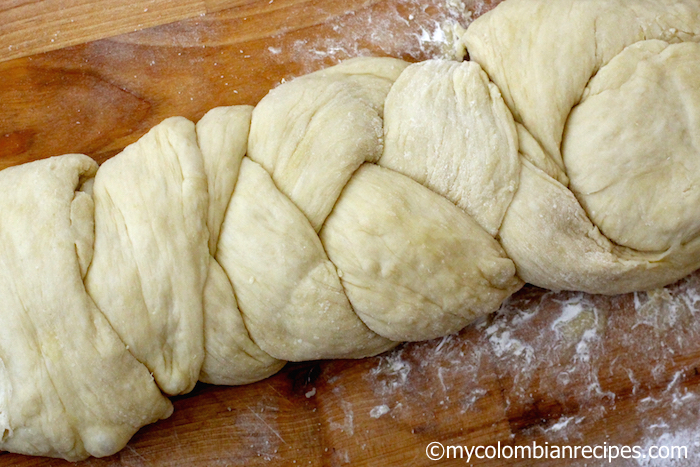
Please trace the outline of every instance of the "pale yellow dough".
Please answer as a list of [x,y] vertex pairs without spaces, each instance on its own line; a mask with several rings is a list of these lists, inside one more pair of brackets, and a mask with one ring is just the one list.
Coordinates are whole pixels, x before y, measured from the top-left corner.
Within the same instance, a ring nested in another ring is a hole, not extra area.
[[249,157],[264,167],[271,175],[276,185],[307,217],[316,231],[320,229],[338,197],[355,170],[365,161],[377,161],[381,155],[383,146],[382,116],[385,98],[393,82],[408,64],[397,59],[361,58],[296,79],[273,90],[254,109],[249,144]]
[[329,257],[338,268],[345,289],[356,312],[370,329],[387,338],[398,341],[425,340],[456,332],[478,317],[495,311],[504,299],[523,285],[516,277],[514,264],[505,255],[499,244],[469,216],[450,202],[414,181],[398,173],[367,163],[360,168],[347,185],[320,234]]
[[430,60],[409,66],[397,80],[387,97],[384,121],[385,146],[379,164],[408,176],[455,203],[469,213],[486,231],[495,237],[518,185],[519,167],[517,133],[512,115],[505,104],[498,89],[475,62],[453,62],[442,60]]
[[253,342],[243,321],[230,280],[216,258],[219,236],[239,173],[241,162],[246,152],[252,110],[251,106],[217,107],[209,111],[196,125],[197,140],[201,151],[208,184],[209,203],[208,212],[209,244],[210,260],[203,298],[204,354],[199,380],[207,383],[232,385],[247,384],[263,379],[277,372],[284,366],[285,362],[272,357]]
[[178,394],[190,391],[197,381],[204,356],[202,295],[209,262],[207,218],[208,192],[202,157],[197,143],[194,124],[182,117],[164,120],[141,139],[101,166],[94,183],[95,211],[95,254],[85,281],[88,292],[134,355],[150,369],[162,390],[168,394]]
[[586,85],[593,75],[626,47],[642,40],[656,39],[672,42],[700,40],[700,2],[688,0],[506,0],[471,24],[464,37],[470,58],[481,66],[500,90],[516,121],[522,124],[542,146],[548,157],[563,171],[564,165],[560,150],[563,131],[571,109],[582,97]]
[[617,244],[643,251],[660,252],[675,246],[683,245],[697,237],[700,229],[700,43],[669,44],[663,41],[653,40],[639,42],[627,48],[601,69],[586,87],[582,100],[570,114],[563,140],[562,151],[572,190],[592,220],[606,236]]
[[479,63],[500,90],[514,117],[519,136],[522,165],[519,188],[504,217],[499,236],[503,247],[516,264],[520,278],[541,287],[611,294],[654,288],[669,284],[700,267],[699,175],[700,157],[697,140],[700,79],[697,43],[700,39],[700,2],[679,0],[508,0],[473,22],[464,37],[471,59]]
[[81,155],[66,155],[4,170],[0,173],[0,293],[2,299],[2,316],[0,330],[0,450],[77,460],[90,456],[108,456],[120,450],[140,427],[171,415],[172,405],[161,394],[148,369],[134,358],[85,291],[81,271],[92,257],[93,201],[91,194],[81,190],[81,185],[95,175],[98,166],[90,159]]
[[276,358],[299,361],[326,358],[354,358],[377,354],[397,344],[372,333],[354,313],[342,287],[334,265],[329,260],[318,237],[309,222],[290,200],[278,191],[267,172],[258,164],[245,158],[241,170],[241,176],[230,203],[220,239],[217,257],[231,280],[247,327],[254,341],[265,351]]
[[195,124],[181,117],[168,118],[99,169],[86,155],[67,155],[0,171],[0,450],[75,460],[117,452],[141,426],[171,415],[172,405],[163,395],[187,393],[198,380],[218,384],[247,384],[274,374],[289,360],[362,357],[383,352],[400,342],[429,339],[452,333],[496,309],[526,281],[543,287],[609,294],[657,288],[700,268],[700,3],[695,0],[507,0],[471,24],[463,38],[473,62],[434,61],[411,65],[392,58],[360,58],[281,84],[257,105],[214,108]]

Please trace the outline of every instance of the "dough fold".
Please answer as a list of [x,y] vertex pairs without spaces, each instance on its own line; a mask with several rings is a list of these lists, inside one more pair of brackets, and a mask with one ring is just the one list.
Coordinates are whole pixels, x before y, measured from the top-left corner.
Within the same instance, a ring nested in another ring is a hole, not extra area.
[[517,132],[512,115],[505,104],[498,89],[475,62],[453,62],[442,60],[432,60],[410,65],[399,77],[387,96],[384,119],[385,147],[378,164],[404,174],[450,200],[470,214],[486,231],[495,236],[517,187],[519,168]]
[[100,167],[93,186],[95,201],[95,254],[85,281],[88,292],[133,354],[151,370],[161,389],[168,394],[178,394],[190,391],[197,381],[204,356],[202,296],[209,260],[207,245],[209,234],[206,224],[208,199],[207,181],[193,123],[181,117],[166,120],[149,131],[146,135]]
[[590,220],[572,193],[560,183],[526,161],[522,166],[519,189],[505,217],[500,233],[502,246],[518,268],[518,274],[524,281],[553,290],[577,290],[590,293],[611,295],[642,290],[651,290],[671,283],[700,267],[700,239],[696,239],[682,248],[675,248],[659,254],[646,254],[616,245],[608,240]]
[[608,294],[655,289],[700,268],[700,3],[696,0],[507,0],[471,24],[464,37],[472,62],[435,60],[413,65],[391,58],[359,58],[288,82],[271,91],[258,105],[214,108],[196,124],[180,116],[167,119],[99,168],[85,155],[66,155],[0,171],[0,450],[77,460],[116,453],[141,426],[171,415],[172,405],[164,396],[189,392],[198,380],[216,384],[249,384],[277,372],[286,362],[331,358],[359,358],[384,352],[401,342],[435,338],[457,332],[477,318],[494,311],[526,281],[542,287]]
[[572,107],[580,101],[587,83],[593,75],[626,47],[642,40],[659,39],[667,42],[700,41],[700,3],[690,0],[507,0],[473,22],[463,37],[471,60],[477,62],[499,88],[516,121],[522,124],[542,146],[546,154],[561,170],[565,171],[560,149],[564,127]]
[[523,279],[541,287],[613,294],[662,286],[677,280],[700,266],[697,247],[699,235],[700,129],[700,54],[700,2],[679,0],[508,0],[475,21],[463,36],[472,60],[480,64],[500,90],[515,119],[523,165],[519,190],[506,213],[499,237]]
[[148,370],[132,356],[84,289],[81,270],[90,262],[93,221],[93,200],[89,192],[82,191],[98,169],[93,161],[84,155],[64,155],[0,171],[0,294],[2,298],[0,336],[0,450],[78,460],[90,456],[107,456],[119,451],[141,426],[169,416],[173,410],[171,404],[160,392]]
[[252,119],[248,156],[270,173],[275,184],[304,214],[318,233],[340,193],[356,169],[365,161],[377,161],[381,155],[383,146],[383,109],[386,96],[393,82],[409,63],[389,58],[356,58],[337,66],[298,78],[271,91],[255,108]]
[[196,125],[197,140],[202,154],[207,179],[209,199],[207,224],[209,229],[209,267],[203,295],[204,357],[199,380],[207,383],[232,385],[247,384],[263,379],[279,371],[286,362],[273,358],[253,342],[243,321],[230,280],[216,258],[219,236],[230,200],[238,179],[241,162],[246,152],[252,109],[251,105],[213,108]]
[[700,227],[700,43],[669,44],[661,40],[639,42],[625,49],[596,74],[586,88],[582,99],[569,116],[562,147],[571,189],[592,220],[606,236],[617,244],[643,251],[657,252],[685,244],[699,235]]
[[387,338],[398,341],[425,340],[456,332],[478,317],[495,311],[504,299],[519,289],[523,284],[515,275],[515,266],[505,255],[499,244],[468,215],[447,200],[405,176],[366,162],[352,178],[320,233],[321,239],[331,260],[338,267],[341,279],[354,309],[370,329]]
[[348,301],[334,266],[328,259],[322,245],[308,220],[287,197],[278,191],[268,173],[257,163],[244,158],[239,181],[229,205],[220,240],[217,258],[225,270],[233,285],[245,323],[254,341],[265,351],[276,358],[299,361],[326,358],[356,358],[377,354],[396,345],[370,331],[355,314]]

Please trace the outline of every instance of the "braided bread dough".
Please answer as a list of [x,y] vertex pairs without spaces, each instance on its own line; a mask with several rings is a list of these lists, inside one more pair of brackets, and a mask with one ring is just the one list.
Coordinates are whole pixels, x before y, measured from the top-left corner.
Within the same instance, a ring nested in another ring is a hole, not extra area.
[[84,155],[66,155],[0,171],[0,317],[0,449],[73,460],[116,453],[141,426],[171,415],[172,406],[165,396],[189,392],[198,380],[218,384],[246,384],[276,373],[289,359],[358,358],[383,352],[401,341],[429,339],[458,331],[476,318],[493,311],[526,281],[545,287],[612,294],[657,287],[671,282],[700,267],[699,183],[700,82],[700,3],[688,0],[509,0],[471,24],[464,37],[472,62],[433,61],[410,65],[391,58],[355,59],[279,86],[257,105],[211,109],[196,125],[181,117],[167,119],[100,168]]
[[141,426],[169,416],[173,407],[161,393],[149,372],[129,351],[85,290],[83,278],[92,256],[93,232],[93,198],[89,192],[89,182],[97,170],[96,164],[85,155],[66,155],[0,171],[0,229],[1,243],[0,294],[3,300],[0,336],[0,448],[15,452],[78,459],[91,455],[104,456],[119,450]]
[[[473,23],[463,37],[472,60],[480,64],[499,89],[518,126],[522,164],[519,188],[505,216],[499,233],[502,244],[524,281],[546,288],[612,294],[656,288],[672,282],[700,267],[700,242],[693,194],[700,180],[697,168],[698,150],[693,140],[699,132],[697,58],[691,58],[700,40],[700,2],[675,0],[596,0],[581,2],[573,0],[508,0]],[[664,44],[672,44],[666,58],[646,58]],[[671,180],[677,191],[664,192],[663,180]],[[673,62],[671,56],[682,53],[687,57]],[[672,156],[665,164],[655,162]],[[654,40],[655,47],[642,42]],[[607,165],[613,157],[616,165]],[[621,91],[612,98],[616,87]]]

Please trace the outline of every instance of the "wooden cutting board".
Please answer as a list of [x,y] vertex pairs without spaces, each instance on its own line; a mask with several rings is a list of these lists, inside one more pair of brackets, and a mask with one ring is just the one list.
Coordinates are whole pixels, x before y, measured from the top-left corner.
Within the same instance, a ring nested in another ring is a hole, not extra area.
[[[429,342],[406,344],[386,354],[358,361],[331,361],[290,364],[275,377],[244,387],[218,387],[199,384],[191,394],[176,398],[173,417],[142,429],[122,452],[109,458],[84,461],[80,466],[176,466],[243,465],[377,466],[470,465],[465,459],[432,461],[425,454],[431,441],[449,445],[588,445],[687,446],[690,459],[676,464],[641,461],[489,459],[470,463],[479,466],[700,465],[700,275],[696,274],[660,291],[612,297],[550,292],[527,286],[495,313],[455,335]],[[357,55],[392,56],[414,61],[447,55],[449,43],[442,32],[455,22],[467,26],[469,18],[454,0],[212,0],[170,1],[12,0],[0,6],[0,168],[68,152],[86,153],[102,163],[164,118],[178,114],[197,121],[210,107],[256,103],[278,83]],[[0,466],[69,465],[63,461],[0,453]],[[474,17],[493,7],[495,2],[464,2]]]

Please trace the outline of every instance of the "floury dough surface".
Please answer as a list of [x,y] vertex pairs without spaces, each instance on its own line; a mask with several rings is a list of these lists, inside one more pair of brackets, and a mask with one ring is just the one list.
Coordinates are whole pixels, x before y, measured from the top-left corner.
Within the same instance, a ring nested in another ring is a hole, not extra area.
[[495,236],[517,188],[519,175],[518,142],[515,124],[497,88],[475,62],[458,62],[443,60],[431,60],[412,65],[405,70],[392,88],[387,98],[384,122],[384,151],[378,164],[408,176],[448,199],[466,211],[489,233]]
[[172,405],[161,393],[148,370],[134,358],[87,293],[82,280],[85,267],[92,257],[94,204],[91,195],[80,187],[96,173],[97,166],[91,159],[81,155],[67,155],[3,170],[0,174],[0,190],[2,202],[0,221],[1,243],[0,293],[3,299],[0,333],[0,448],[25,454],[62,457],[71,460],[108,455],[122,448],[141,426],[170,416]]
[[[572,0],[508,0],[473,23],[463,37],[471,59],[479,64],[499,88],[517,124],[522,160],[519,188],[506,212],[499,235],[508,256],[515,261],[521,279],[544,288],[612,294],[656,288],[678,280],[699,267],[700,238],[696,227],[694,195],[697,177],[693,170],[698,156],[693,135],[697,129],[695,100],[697,77],[691,57],[676,72],[670,62],[683,63],[680,55],[692,56],[700,38],[700,3],[671,0],[653,1],[597,0],[585,3]],[[655,60],[645,59],[645,41],[654,40],[673,44]],[[649,121],[647,110],[665,99],[667,105]],[[643,143],[649,131],[665,134],[652,145]],[[630,96],[615,98],[616,87]],[[664,183],[675,185],[673,193],[663,189]],[[684,102],[680,109],[674,105],[682,94]],[[646,163],[654,158],[665,159],[662,163]],[[595,105],[598,93],[605,104]],[[648,93],[649,80],[656,91]]]
[[[198,380],[223,384],[244,384],[270,376],[290,360],[363,357],[381,353],[406,340],[424,340],[453,334],[474,321],[488,339],[497,358],[511,351],[530,365],[538,356],[497,324],[514,301],[500,305],[526,281],[544,287],[607,294],[653,289],[679,279],[700,266],[700,240],[695,219],[696,93],[700,6],[693,1],[509,0],[474,22],[463,38],[473,62],[431,61],[414,65],[392,58],[361,58],[293,80],[271,91],[258,105],[213,109],[196,125],[181,117],[168,118],[99,169],[86,156],[65,155],[1,172],[3,241],[0,280],[9,325],[0,332],[0,449],[73,459],[109,455],[121,449],[140,426],[168,416],[173,408],[160,391],[170,395],[188,393]],[[575,314],[567,307],[551,326],[555,335],[575,343],[578,357],[585,362],[594,335],[607,327],[606,317],[586,307]],[[652,120],[633,120],[656,103],[647,99],[661,99],[667,126],[659,129]],[[665,185],[678,191],[637,201],[636,191]],[[580,421],[562,416],[550,429],[557,432]],[[643,144],[654,131],[674,134],[660,143]],[[375,420],[393,412],[388,402],[370,411]],[[652,175],[641,161],[651,152],[658,158]],[[352,413],[341,403],[351,422],[341,425],[352,435]],[[652,301],[666,295],[658,290],[647,295]],[[465,403],[484,395],[476,388]],[[649,80],[663,90],[649,93]],[[623,215],[599,216],[610,208]],[[586,387],[603,388],[598,378]],[[604,163],[614,168],[595,172]]]
[[[700,43],[669,44],[663,41],[651,40],[639,42],[627,48],[600,70],[587,86],[582,99],[570,115],[562,144],[564,159],[571,187],[590,217],[606,236],[617,244],[643,251],[663,251],[675,246],[684,244],[696,237],[700,228],[700,110],[700,89],[697,78],[700,74]],[[601,126],[600,121],[610,122]]]
[[320,233],[320,237],[331,259],[339,269],[347,294],[356,312],[370,328],[379,334],[396,341],[424,340],[456,332],[478,316],[486,314],[523,285],[515,276],[515,268],[497,243],[472,219],[452,203],[404,176],[372,164],[364,164],[354,175]]

